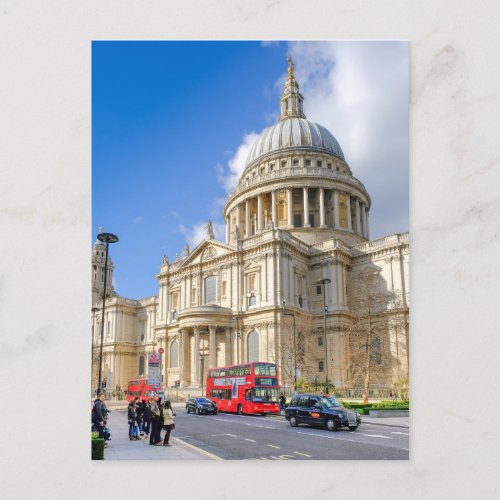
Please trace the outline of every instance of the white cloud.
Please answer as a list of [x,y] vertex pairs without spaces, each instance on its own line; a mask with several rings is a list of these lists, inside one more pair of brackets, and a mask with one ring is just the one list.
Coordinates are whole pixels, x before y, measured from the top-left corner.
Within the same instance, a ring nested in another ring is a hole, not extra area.
[[242,142],[233,155],[228,161],[226,167],[220,164],[216,165],[216,171],[219,183],[227,192],[229,192],[236,188],[241,174],[243,172],[250,148],[260,135],[254,131],[249,133],[245,133],[243,137]]
[[371,237],[378,237],[394,232],[408,230],[408,55],[406,42],[289,42],[289,51],[294,60],[296,77],[304,97],[304,109],[308,119],[323,125],[332,132],[339,142],[355,177],[364,183],[373,200],[370,220]]
[[143,223],[145,219],[144,216],[140,215],[138,215],[131,221],[135,224],[139,224]]

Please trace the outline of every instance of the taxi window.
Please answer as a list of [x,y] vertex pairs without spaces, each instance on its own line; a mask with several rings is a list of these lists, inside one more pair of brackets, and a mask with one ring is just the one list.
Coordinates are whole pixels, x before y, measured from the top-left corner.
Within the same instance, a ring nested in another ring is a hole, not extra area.
[[298,398],[292,398],[290,402],[290,406],[297,406],[298,400]]
[[308,407],[308,402],[309,398],[307,397],[300,397],[298,401],[298,402],[297,406],[304,407]]
[[320,406],[321,406],[319,402],[318,398],[310,398],[310,407],[314,407],[315,405]]

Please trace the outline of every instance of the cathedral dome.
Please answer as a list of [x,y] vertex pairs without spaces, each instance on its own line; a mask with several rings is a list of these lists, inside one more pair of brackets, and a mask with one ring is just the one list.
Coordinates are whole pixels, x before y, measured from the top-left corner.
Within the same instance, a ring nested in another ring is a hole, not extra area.
[[338,142],[332,134],[324,127],[306,119],[305,117],[296,117],[281,119],[278,123],[264,130],[260,136],[253,145],[249,153],[246,163],[247,166],[255,162],[262,157],[282,150],[286,150],[290,148],[295,150],[306,149],[333,155],[345,162],[343,153]]

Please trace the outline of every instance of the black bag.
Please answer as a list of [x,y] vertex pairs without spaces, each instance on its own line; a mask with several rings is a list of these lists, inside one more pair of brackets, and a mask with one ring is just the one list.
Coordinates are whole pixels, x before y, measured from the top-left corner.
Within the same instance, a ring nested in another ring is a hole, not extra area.
[[172,426],[172,430],[176,429],[175,428],[175,423],[173,423]]

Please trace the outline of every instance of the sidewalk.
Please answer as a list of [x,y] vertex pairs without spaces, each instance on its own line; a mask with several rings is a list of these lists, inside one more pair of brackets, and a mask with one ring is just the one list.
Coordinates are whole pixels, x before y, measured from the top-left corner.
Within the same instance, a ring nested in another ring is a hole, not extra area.
[[392,426],[396,427],[409,428],[409,417],[381,417],[379,418],[361,415],[362,423],[366,423],[385,426]]
[[[108,426],[110,430],[112,440],[108,442],[108,446],[104,452],[105,460],[210,460],[219,458],[174,437],[175,435],[175,429],[172,433],[170,439],[171,447],[155,446],[149,445],[149,438],[136,441],[130,441],[128,435],[128,430],[127,415],[125,410],[117,409],[112,409],[112,405],[107,405],[111,412],[109,415]],[[161,433],[163,438],[164,432]]]

